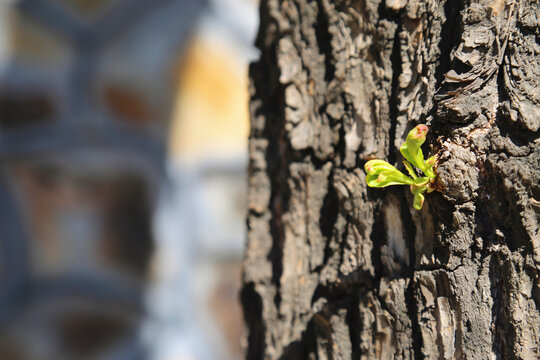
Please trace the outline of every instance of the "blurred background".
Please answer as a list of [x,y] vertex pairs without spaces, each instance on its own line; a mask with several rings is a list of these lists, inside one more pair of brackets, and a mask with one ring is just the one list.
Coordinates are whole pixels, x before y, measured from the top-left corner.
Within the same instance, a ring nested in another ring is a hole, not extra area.
[[0,360],[65,360],[78,359],[120,360],[241,359],[242,315],[238,300],[244,231],[245,174],[247,159],[248,111],[247,64],[258,56],[252,45],[258,24],[257,0],[0,0]]

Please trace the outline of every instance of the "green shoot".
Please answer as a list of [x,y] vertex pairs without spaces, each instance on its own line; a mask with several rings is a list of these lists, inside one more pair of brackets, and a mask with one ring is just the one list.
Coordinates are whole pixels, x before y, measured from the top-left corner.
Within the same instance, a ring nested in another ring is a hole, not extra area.
[[[366,181],[368,186],[373,187],[384,187],[392,185],[409,185],[411,191],[414,196],[413,207],[417,210],[421,210],[424,200],[424,192],[431,193],[434,189],[435,175],[434,169],[436,162],[435,155],[425,160],[420,146],[425,142],[428,127],[425,125],[418,125],[410,131],[404,144],[400,147],[400,151],[406,160],[402,161],[410,177],[407,176],[390,164],[385,161],[376,159],[368,161],[365,165],[365,170],[367,174]],[[418,176],[415,168],[422,172],[424,176]]]

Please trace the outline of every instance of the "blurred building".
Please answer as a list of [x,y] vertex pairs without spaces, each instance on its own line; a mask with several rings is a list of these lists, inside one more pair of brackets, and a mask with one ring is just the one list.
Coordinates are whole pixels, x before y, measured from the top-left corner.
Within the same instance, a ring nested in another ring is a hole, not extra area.
[[164,172],[171,115],[173,111],[178,66],[191,29],[206,3],[199,0],[2,0],[0,4],[0,283],[0,359],[18,360],[107,359],[147,359],[138,329],[145,316],[145,289],[148,282],[148,268],[154,246],[152,224],[153,212]]
[[248,121],[247,62],[256,56],[252,44],[257,24],[257,1],[253,0],[0,0],[0,360],[143,359],[167,360],[192,359],[204,360],[241,358],[240,339],[244,328],[237,294],[240,284],[240,261],[244,237],[244,196]]
[[211,0],[195,30],[192,41],[179,65],[179,80],[171,132],[168,188],[164,190],[157,217],[158,245],[153,268],[155,279],[150,296],[150,303],[155,319],[149,325],[147,333],[154,345],[156,359],[242,359],[240,344],[244,328],[238,297],[240,286],[240,262],[244,245],[246,169],[247,165],[248,107],[248,63],[257,56],[253,44],[258,21],[257,0]]

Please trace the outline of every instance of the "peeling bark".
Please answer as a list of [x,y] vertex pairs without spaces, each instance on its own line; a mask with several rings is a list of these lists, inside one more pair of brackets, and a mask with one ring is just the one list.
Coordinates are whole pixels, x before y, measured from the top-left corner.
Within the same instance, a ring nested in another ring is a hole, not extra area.
[[[261,24],[257,42],[262,58],[251,65],[251,125],[247,229],[248,241],[244,259],[242,300],[247,326],[246,354],[248,359],[540,359],[540,88],[540,4],[536,1],[491,1],[341,0],[262,0]],[[405,188],[367,189],[363,165],[375,156],[401,166],[399,148],[409,130],[420,122],[431,126],[425,152],[439,155],[438,181],[443,190],[427,195],[422,211],[413,210],[411,193]]]

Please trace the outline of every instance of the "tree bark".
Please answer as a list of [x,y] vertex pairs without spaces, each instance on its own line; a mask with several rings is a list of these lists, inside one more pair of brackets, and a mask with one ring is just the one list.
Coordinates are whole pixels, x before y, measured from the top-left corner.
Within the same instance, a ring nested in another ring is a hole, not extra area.
[[[496,1],[344,0],[262,0],[261,23],[257,43],[262,57],[251,65],[251,124],[247,229],[248,239],[244,260],[241,298],[247,324],[246,355],[247,359],[540,359],[540,137],[540,4],[536,1]],[[363,166],[368,159],[380,158],[402,168],[399,148],[411,128],[420,123],[431,126],[423,153],[438,156],[437,179],[441,191],[427,195],[422,211],[414,211],[408,187],[366,188]]]

